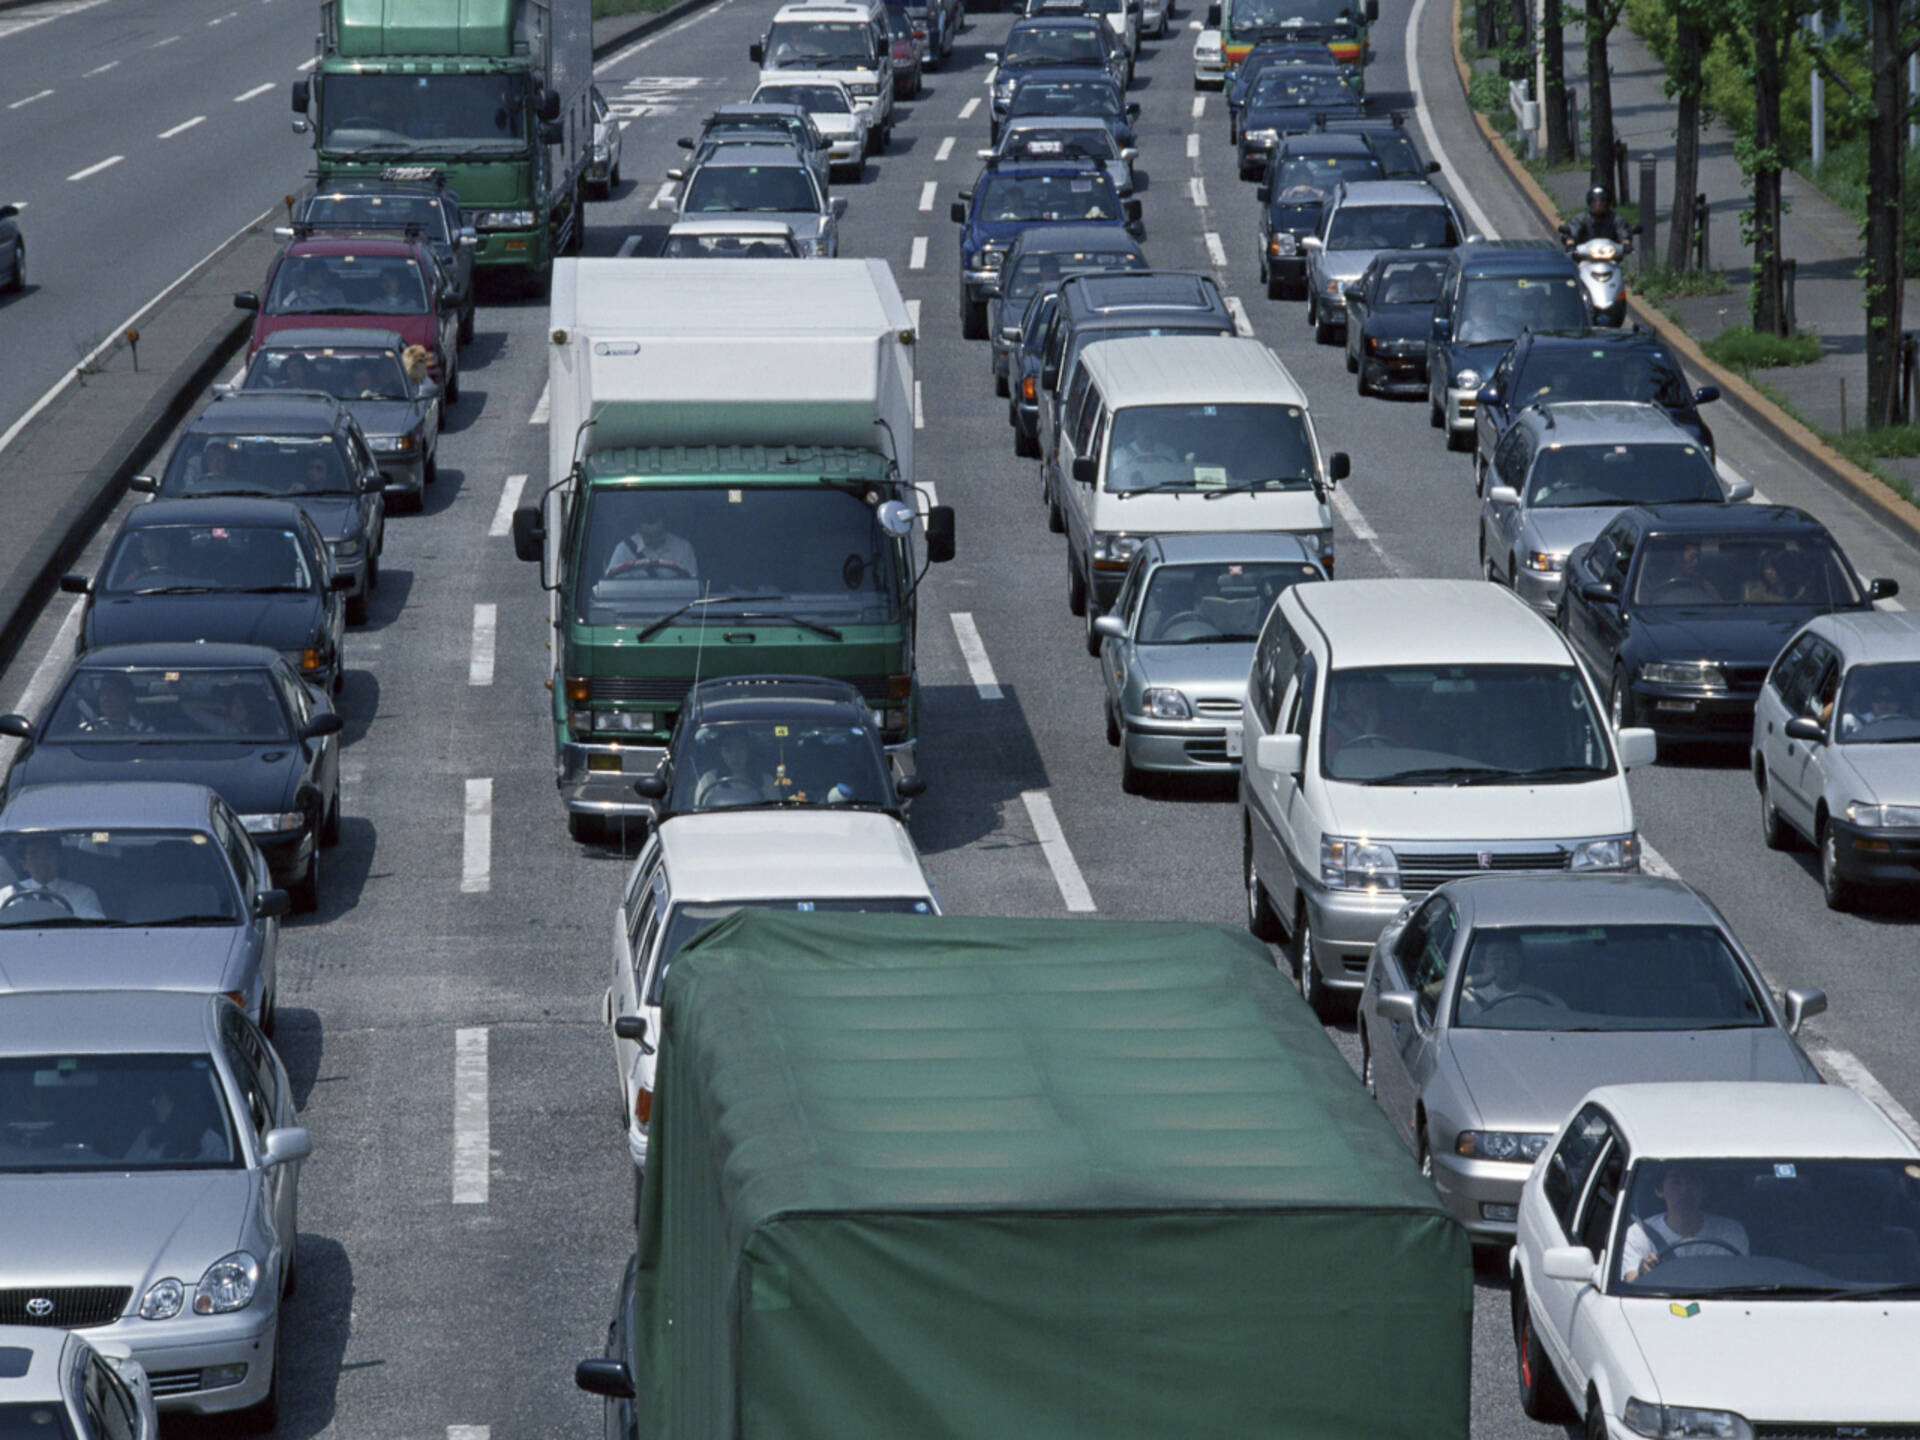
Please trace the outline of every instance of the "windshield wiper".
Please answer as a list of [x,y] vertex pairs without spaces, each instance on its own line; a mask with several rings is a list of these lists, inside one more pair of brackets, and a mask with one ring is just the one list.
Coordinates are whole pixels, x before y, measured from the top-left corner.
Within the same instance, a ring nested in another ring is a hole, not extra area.
[[727,618],[741,620],[781,621],[811,631],[836,642],[843,639],[842,631],[833,626],[792,613],[771,611],[746,611]]
[[164,919],[140,922],[140,928],[201,927],[216,925],[226,926],[236,924],[234,917],[225,915],[191,914]]
[[1308,486],[1315,483],[1311,478],[1299,476],[1281,477],[1275,476],[1221,487],[1205,489],[1205,498],[1211,500],[1227,495],[1245,493],[1270,487]]
[[681,606],[640,630],[635,637],[635,644],[643,643],[666,628],[683,615],[699,607],[714,604],[743,603],[756,598],[752,596],[739,596],[730,595],[700,597]]
[[1920,1282],[1910,1281],[1899,1281],[1860,1287],[1838,1288],[1820,1292],[1820,1298],[1824,1300],[1844,1300],[1870,1298],[1883,1298],[1889,1296],[1903,1295],[1920,1296]]
[[132,593],[136,595],[179,595],[213,593],[217,587],[206,585],[170,585],[136,589]]
[[1829,1299],[1868,1294],[1868,1290],[1838,1290],[1829,1286],[1784,1282],[1764,1282],[1745,1285],[1717,1287],[1699,1292],[1704,1298],[1717,1298],[1739,1296],[1806,1296]]
[[219,489],[195,489],[190,493],[203,497],[250,497],[281,498],[280,493],[251,488],[223,488]]
[[74,915],[64,915],[29,922],[9,923],[0,924],[0,930],[31,930],[109,925],[113,923],[104,919]]
[[1405,770],[1357,783],[1374,785],[1415,784],[1448,781],[1456,783],[1471,783],[1475,777],[1494,775],[1504,779],[1511,773],[1484,766],[1441,766]]
[[1518,783],[1550,783],[1597,776],[1606,776],[1612,772],[1607,768],[1587,765],[1568,765],[1524,770],[1496,769],[1481,772],[1462,780],[1461,784]]

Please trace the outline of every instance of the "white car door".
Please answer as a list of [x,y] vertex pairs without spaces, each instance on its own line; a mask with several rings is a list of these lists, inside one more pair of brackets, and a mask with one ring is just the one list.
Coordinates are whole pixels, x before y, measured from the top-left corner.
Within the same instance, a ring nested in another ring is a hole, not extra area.
[[[650,838],[633,870],[623,902],[615,915],[612,976],[609,992],[607,1021],[610,1025],[621,1016],[645,1014],[642,1003],[645,966],[664,911],[666,887],[658,838]],[[642,1043],[613,1036],[616,1065],[622,1087],[624,1116],[634,1115],[636,1073],[645,1057]]]
[[[1557,1168],[1542,1185],[1554,1207],[1555,1245],[1585,1246],[1599,1262],[1604,1259],[1618,1203],[1627,1150],[1605,1111],[1589,1104],[1573,1122],[1547,1163]],[[1604,1299],[1588,1279],[1558,1280],[1547,1277],[1536,1263],[1528,1275],[1539,1333],[1571,1395],[1584,1394],[1592,1363],[1592,1340],[1596,1330],[1594,1312]]]

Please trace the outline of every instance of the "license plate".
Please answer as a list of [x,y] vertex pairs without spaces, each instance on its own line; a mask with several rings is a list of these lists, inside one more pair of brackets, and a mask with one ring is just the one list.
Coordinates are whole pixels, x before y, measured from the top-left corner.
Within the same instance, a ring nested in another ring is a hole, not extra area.
[[1238,759],[1243,757],[1244,735],[1243,726],[1239,724],[1231,724],[1225,730],[1225,749],[1228,759]]

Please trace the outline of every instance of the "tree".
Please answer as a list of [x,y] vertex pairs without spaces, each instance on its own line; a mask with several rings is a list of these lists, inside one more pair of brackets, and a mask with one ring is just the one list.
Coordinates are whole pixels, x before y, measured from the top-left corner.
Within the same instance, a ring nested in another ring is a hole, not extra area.
[[1564,30],[1561,0],[1542,0],[1542,15],[1540,29],[1544,76],[1541,99],[1546,108],[1546,158],[1549,164],[1565,163],[1573,157],[1572,141],[1566,118],[1567,91],[1564,70]]
[[1782,102],[1788,54],[1798,24],[1811,7],[1803,0],[1726,0],[1721,22],[1749,39],[1744,51],[1754,86],[1755,106],[1751,133],[1736,140],[1736,155],[1752,186],[1752,206],[1745,218],[1754,253],[1752,283],[1749,295],[1753,329],[1762,333],[1787,334],[1782,261],[1782,176],[1789,163],[1782,137]]
[[1584,29],[1589,89],[1591,152],[1591,184],[1605,186],[1611,194],[1615,187],[1614,162],[1615,139],[1613,125],[1608,41],[1625,8],[1625,0],[1587,0],[1575,14]]
[[1868,0],[1870,99],[1868,134],[1867,212],[1864,224],[1867,387],[1866,422],[1869,428],[1891,426],[1899,420],[1899,376],[1909,201],[1905,193],[1905,126],[1920,106],[1905,87],[1907,60],[1920,50],[1920,7],[1909,0]]
[[1667,91],[1676,101],[1674,196],[1668,235],[1667,268],[1677,272],[1691,268],[1691,254],[1698,221],[1697,209],[1702,101],[1705,90],[1703,62],[1711,16],[1704,13],[1703,0],[1674,0],[1675,41],[1668,70]]

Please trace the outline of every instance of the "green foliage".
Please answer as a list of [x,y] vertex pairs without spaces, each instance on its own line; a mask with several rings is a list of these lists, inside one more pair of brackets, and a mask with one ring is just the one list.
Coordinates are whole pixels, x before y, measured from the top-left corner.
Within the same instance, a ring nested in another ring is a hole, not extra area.
[[[1867,176],[1868,164],[1866,140],[1863,136],[1842,146],[1830,147],[1825,164],[1810,172],[1809,179],[1829,198],[1864,223],[1867,210]],[[1904,267],[1908,275],[1920,274],[1920,223],[1911,217],[1911,208],[1920,204],[1920,152],[1907,151],[1905,193],[1910,210]]]
[[1820,358],[1821,349],[1817,336],[1798,331],[1785,338],[1754,330],[1746,325],[1731,328],[1702,345],[1704,352],[1719,364],[1743,374],[1753,370],[1815,363]]
[[1907,424],[1879,429],[1849,431],[1847,435],[1837,438],[1837,447],[1857,464],[1876,458],[1920,458],[1920,425]]
[[1714,296],[1727,293],[1730,288],[1724,270],[1673,270],[1662,264],[1635,273],[1631,282],[1635,293],[1656,304],[1672,298]]
[[1508,104],[1508,83],[1498,72],[1490,70],[1477,70],[1473,72],[1468,92],[1469,102],[1472,108],[1489,116],[1510,112]]

